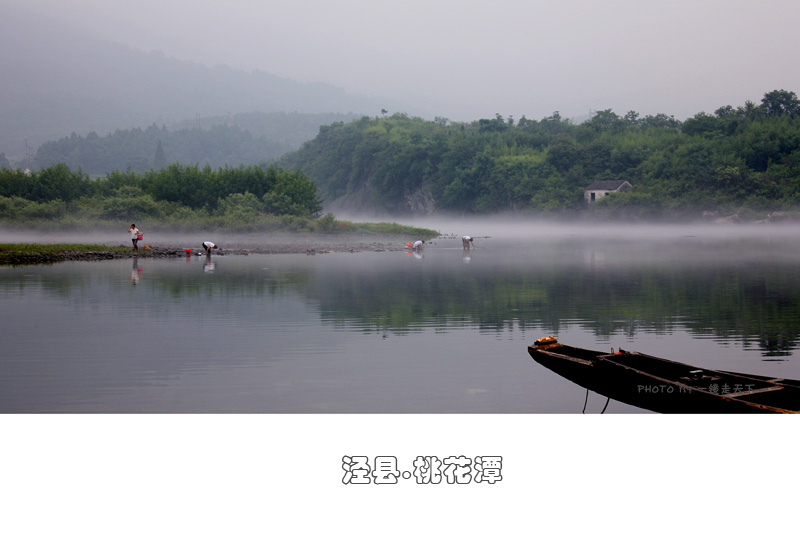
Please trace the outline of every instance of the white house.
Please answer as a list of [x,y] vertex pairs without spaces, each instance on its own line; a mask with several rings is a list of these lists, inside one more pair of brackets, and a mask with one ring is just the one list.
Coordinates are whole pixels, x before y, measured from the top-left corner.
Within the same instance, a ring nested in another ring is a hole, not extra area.
[[595,181],[586,188],[584,194],[585,200],[590,204],[603,197],[612,193],[625,191],[631,188],[633,186],[626,180],[602,180],[598,181]]

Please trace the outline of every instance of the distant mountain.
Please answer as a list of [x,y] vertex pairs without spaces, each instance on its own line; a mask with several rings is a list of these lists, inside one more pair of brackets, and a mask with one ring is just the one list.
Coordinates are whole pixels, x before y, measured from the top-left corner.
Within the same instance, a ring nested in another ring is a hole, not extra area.
[[175,122],[217,115],[254,112],[349,113],[376,115],[383,105],[323,83],[303,84],[260,71],[249,73],[222,66],[212,68],[192,62],[166,57],[161,53],[147,53],[121,45],[93,39],[54,20],[6,6],[0,6],[0,71],[3,81],[0,85],[0,151],[13,160],[35,151],[42,142],[61,138],[74,132],[82,136],[94,131],[102,136],[119,128],[146,127],[154,123],[170,126]]
[[[146,128],[118,129],[104,137],[91,133],[85,136],[72,134],[55,141],[44,142],[36,151],[35,160],[25,162],[25,168],[41,169],[63,162],[73,169],[80,169],[91,176],[102,176],[115,170],[130,170],[140,173],[172,163],[208,165],[214,168],[248,166],[260,164],[297,149],[305,142],[315,138],[322,126],[353,121],[362,116],[353,114],[329,113],[315,113],[311,114],[276,112],[268,113],[254,112],[202,118],[178,123],[173,128],[158,127],[155,123]],[[5,165],[0,157],[0,167]]]

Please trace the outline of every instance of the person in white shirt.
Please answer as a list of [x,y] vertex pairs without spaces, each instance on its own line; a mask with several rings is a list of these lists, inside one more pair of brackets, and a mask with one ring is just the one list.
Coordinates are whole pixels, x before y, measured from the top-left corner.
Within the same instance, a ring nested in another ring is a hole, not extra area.
[[467,235],[462,237],[462,244],[464,249],[470,249],[470,244],[473,249],[474,249],[475,245],[474,246],[473,238]]
[[132,242],[134,250],[138,250],[138,236],[141,232],[136,228],[135,224],[131,224],[131,225],[128,231],[131,235]]
[[218,246],[212,242],[210,241],[204,241],[202,245],[203,247],[206,251],[207,256],[211,256],[211,250],[214,249],[218,248]]
[[423,240],[418,240],[414,242],[412,246],[413,250],[418,252],[422,251],[425,241]]

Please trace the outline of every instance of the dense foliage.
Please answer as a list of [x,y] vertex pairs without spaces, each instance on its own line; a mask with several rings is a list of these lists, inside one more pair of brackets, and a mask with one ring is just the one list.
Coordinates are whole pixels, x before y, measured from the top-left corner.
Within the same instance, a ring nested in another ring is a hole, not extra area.
[[590,120],[577,125],[557,114],[538,120],[505,118],[483,119],[470,123],[453,123],[440,117],[432,122],[399,114],[383,119],[366,117],[348,124],[340,122],[321,127],[317,138],[280,160],[284,167],[302,171],[317,184],[325,201],[337,200],[353,207],[377,207],[396,213],[445,211],[473,213],[486,213],[510,210],[550,214],[590,210],[583,198],[584,189],[596,180],[628,180],[634,188],[624,194],[611,195],[591,206],[592,213],[631,216],[661,216],[713,210],[723,213],[759,213],[800,207],[800,104],[795,93],[781,90],[765,94],[760,105],[749,102],[740,107],[723,106],[713,114],[700,113],[683,122],[665,115],[640,117],[635,111],[620,117],[611,110],[598,111]]
[[280,168],[255,166],[212,170],[210,166],[201,167],[176,164],[141,174],[132,171],[122,172],[116,171],[94,181],[81,171],[73,171],[63,163],[35,172],[0,169],[0,221],[7,223],[38,223],[55,220],[71,222],[87,221],[136,221],[149,220],[179,228],[218,226],[234,229],[241,229],[276,226],[304,229],[320,213],[321,207],[314,184],[300,172],[288,172]]

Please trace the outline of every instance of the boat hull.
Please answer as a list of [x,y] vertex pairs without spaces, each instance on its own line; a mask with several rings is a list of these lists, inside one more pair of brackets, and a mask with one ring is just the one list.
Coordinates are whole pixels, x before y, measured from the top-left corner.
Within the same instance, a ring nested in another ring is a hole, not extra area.
[[582,387],[630,405],[661,413],[792,413],[800,411],[800,382],[767,377],[709,370],[634,352],[607,353],[567,346],[559,343],[539,344],[527,347],[533,359],[543,366]]

